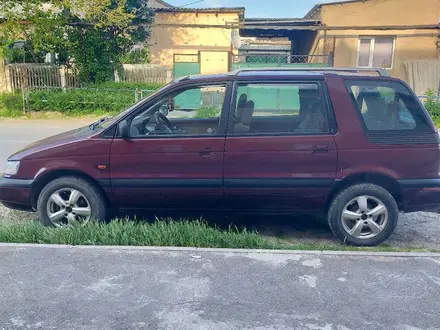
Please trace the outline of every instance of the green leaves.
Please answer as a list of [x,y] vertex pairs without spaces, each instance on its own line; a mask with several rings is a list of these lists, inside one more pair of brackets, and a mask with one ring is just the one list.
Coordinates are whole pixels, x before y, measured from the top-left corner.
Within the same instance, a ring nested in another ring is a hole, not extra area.
[[[132,48],[137,43],[146,41],[149,35],[149,26],[152,21],[154,13],[147,5],[147,1],[142,0],[5,0],[0,6],[0,10],[4,20],[0,25],[0,47],[1,53],[13,62],[22,62],[24,57],[27,62],[41,62],[45,57],[38,54],[64,54],[58,57],[58,64],[65,64],[74,67],[83,82],[100,82],[112,80],[114,70],[118,68],[123,58]],[[16,40],[24,40],[27,48],[18,50],[12,46]]]
[[150,59],[150,54],[148,50],[148,49],[143,48],[145,49],[139,50],[135,50],[128,53],[122,58],[122,63],[127,64],[138,64],[149,63]]
[[424,105],[436,124],[440,121],[440,103],[436,97],[436,93],[432,90],[428,90],[425,95],[427,96],[427,98]]

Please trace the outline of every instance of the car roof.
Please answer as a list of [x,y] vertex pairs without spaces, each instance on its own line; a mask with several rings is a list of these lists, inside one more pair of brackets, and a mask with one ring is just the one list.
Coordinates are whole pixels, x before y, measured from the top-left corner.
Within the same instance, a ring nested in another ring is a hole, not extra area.
[[280,78],[322,78],[327,74],[336,74],[349,77],[358,76],[389,77],[388,73],[383,69],[369,68],[334,68],[330,67],[316,68],[303,68],[300,67],[296,68],[263,68],[251,69],[253,68],[239,69],[228,73],[212,74],[203,74],[191,75],[178,78],[176,82],[182,81],[203,82],[213,81],[232,80],[243,78],[269,78],[273,79]]

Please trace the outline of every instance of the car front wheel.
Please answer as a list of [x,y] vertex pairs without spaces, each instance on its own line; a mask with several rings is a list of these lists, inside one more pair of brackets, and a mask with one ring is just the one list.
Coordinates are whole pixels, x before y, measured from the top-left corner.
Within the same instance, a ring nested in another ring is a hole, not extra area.
[[328,214],[328,222],[334,234],[342,241],[346,244],[361,246],[374,246],[380,244],[392,234],[397,224],[399,215],[397,203],[393,197],[388,191],[381,187],[373,184],[357,184],[343,190],[335,197],[331,203]]
[[38,199],[37,210],[40,222],[46,226],[59,226],[72,225],[78,223],[83,223],[92,220],[104,221],[106,219],[107,209],[104,197],[101,192],[96,186],[81,178],[73,177],[61,177],[50,182],[42,190]]

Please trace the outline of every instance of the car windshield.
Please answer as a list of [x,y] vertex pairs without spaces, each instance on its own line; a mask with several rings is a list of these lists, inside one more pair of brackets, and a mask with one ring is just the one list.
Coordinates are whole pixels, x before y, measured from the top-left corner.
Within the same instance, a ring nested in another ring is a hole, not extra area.
[[104,129],[108,128],[114,121],[116,121],[132,111],[132,110],[140,104],[143,103],[147,102],[148,99],[159,93],[164,89],[175,82],[172,81],[150,94],[145,98],[134,104],[128,108],[115,115],[102,118],[89,126],[93,130],[98,129],[96,128]]

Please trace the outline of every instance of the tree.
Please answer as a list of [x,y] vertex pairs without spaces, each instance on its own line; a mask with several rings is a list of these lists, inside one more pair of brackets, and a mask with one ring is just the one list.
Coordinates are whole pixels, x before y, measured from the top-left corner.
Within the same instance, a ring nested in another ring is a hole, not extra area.
[[122,59],[133,47],[136,43],[143,42],[149,37],[149,27],[152,22],[154,13],[147,5],[147,0],[50,0],[46,1],[38,0],[7,0],[0,8],[4,20],[0,27],[3,41],[0,45],[6,56],[13,41],[19,39],[24,39],[31,51],[31,57],[34,62],[38,62],[37,52],[63,53],[67,54],[66,63],[72,64],[83,82],[99,82],[109,80],[113,77],[113,71],[119,67]]
[[17,40],[21,40],[25,43],[22,51],[29,62],[37,62],[44,58],[41,54],[52,53],[60,53],[65,51],[65,38],[63,34],[65,21],[61,11],[54,9],[55,0],[52,4],[44,3],[39,0],[5,0],[0,7],[0,11],[2,19],[0,27],[0,49],[3,55],[10,58],[14,58],[18,52],[14,45]]
[[118,68],[124,55],[128,53],[136,43],[145,41],[149,35],[149,28],[154,14],[144,0],[96,0],[92,1],[84,0],[77,0],[76,7],[70,12],[78,12],[83,9],[84,15],[73,15],[69,20],[69,40],[72,45],[71,50],[82,79],[97,82],[111,79],[114,69]]

